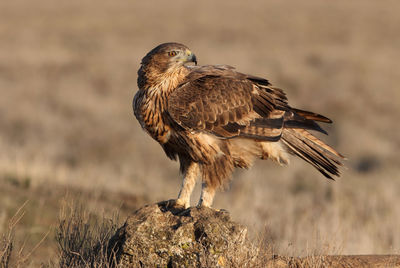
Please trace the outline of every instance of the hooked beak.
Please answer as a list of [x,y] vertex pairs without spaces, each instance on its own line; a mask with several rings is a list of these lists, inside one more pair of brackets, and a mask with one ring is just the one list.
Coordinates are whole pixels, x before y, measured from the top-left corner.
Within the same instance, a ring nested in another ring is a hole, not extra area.
[[194,53],[193,53],[189,51],[188,50],[187,57],[186,61],[189,62],[194,62],[196,66],[197,64],[197,59]]
[[192,53],[191,56],[191,61],[195,63],[196,66],[197,64],[197,59],[195,55],[195,54]]

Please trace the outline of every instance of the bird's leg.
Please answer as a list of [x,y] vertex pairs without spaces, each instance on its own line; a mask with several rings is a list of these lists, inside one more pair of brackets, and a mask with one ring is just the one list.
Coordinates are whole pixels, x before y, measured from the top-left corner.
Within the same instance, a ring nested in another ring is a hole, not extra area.
[[194,187],[199,174],[199,166],[196,162],[191,162],[184,174],[184,176],[180,192],[179,193],[178,198],[175,203],[179,206],[183,206],[186,208],[190,207],[190,197]]
[[212,205],[216,190],[215,187],[213,187],[209,185],[205,182],[203,182],[202,185],[202,189],[200,198],[198,206],[209,207]]

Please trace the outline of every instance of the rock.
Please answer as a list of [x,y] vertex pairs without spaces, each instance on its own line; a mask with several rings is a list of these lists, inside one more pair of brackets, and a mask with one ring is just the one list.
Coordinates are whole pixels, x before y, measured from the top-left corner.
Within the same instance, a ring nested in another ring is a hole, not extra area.
[[290,264],[289,267],[315,267],[338,268],[396,268],[400,267],[400,255],[334,255],[329,255],[327,256],[311,256],[300,258],[292,258],[287,262]]
[[400,267],[400,255],[352,255],[291,257],[274,255],[268,250],[268,246],[254,245],[247,238],[247,228],[232,221],[227,211],[220,211],[209,208],[201,208],[193,207],[185,210],[174,207],[172,201],[164,201],[157,204],[149,205],[142,208],[133,213],[110,240],[108,255],[111,262],[118,263],[120,267],[276,267],[357,267]]
[[248,249],[250,245],[246,237],[248,229],[230,220],[229,212],[216,210],[209,208],[200,208],[194,207],[184,210],[179,210],[172,208],[167,200],[156,204],[146,206],[138,210],[131,216],[127,220],[110,241],[119,263],[124,267],[225,267],[240,249]]

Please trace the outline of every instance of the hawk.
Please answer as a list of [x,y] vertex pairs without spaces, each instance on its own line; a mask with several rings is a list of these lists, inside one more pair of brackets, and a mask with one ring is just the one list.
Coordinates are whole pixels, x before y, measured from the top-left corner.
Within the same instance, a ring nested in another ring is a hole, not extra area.
[[330,119],[319,114],[291,107],[283,90],[272,85],[267,79],[238,72],[233,67],[226,65],[213,65],[197,66],[197,59],[187,46],[177,43],[164,43],[154,48],[142,59],[137,81],[139,89],[133,100],[134,113],[142,128],[161,145],[168,157],[173,160],[179,160],[183,181],[178,197],[173,205],[186,208],[190,206],[190,196],[199,176],[202,181],[202,190],[198,206],[211,207],[216,191],[228,183],[235,168],[249,168],[256,159],[270,159],[282,165],[289,164],[289,154],[298,156],[313,166],[326,177],[330,179],[340,175],[338,168],[341,164],[342,155],[309,132],[310,130],[328,134],[319,126],[318,122],[331,123]]

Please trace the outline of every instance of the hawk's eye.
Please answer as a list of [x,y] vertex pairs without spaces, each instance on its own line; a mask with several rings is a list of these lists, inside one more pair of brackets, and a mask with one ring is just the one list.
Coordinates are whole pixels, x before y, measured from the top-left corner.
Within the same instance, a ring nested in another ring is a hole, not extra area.
[[177,55],[177,52],[175,51],[170,51],[169,53],[168,51],[168,56],[173,57]]

